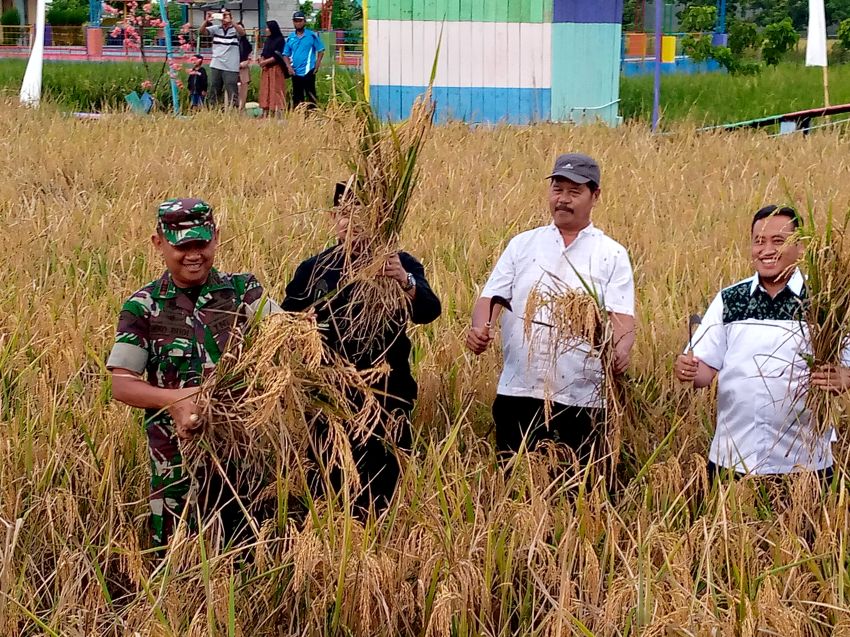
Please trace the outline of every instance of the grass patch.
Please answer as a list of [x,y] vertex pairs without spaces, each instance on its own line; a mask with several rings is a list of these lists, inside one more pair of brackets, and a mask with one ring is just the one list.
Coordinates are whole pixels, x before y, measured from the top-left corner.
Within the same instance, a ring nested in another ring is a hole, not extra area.
[[[667,123],[682,120],[689,120],[701,125],[728,123],[821,106],[823,102],[822,73],[821,68],[809,68],[800,64],[786,63],[773,68],[767,68],[760,75],[735,77],[722,73],[714,73],[691,76],[685,75],[663,76],[662,81],[662,106],[664,119]],[[621,78],[621,115],[625,118],[650,122],[653,102],[653,76]],[[831,100],[833,104],[850,103],[850,64],[830,68]]]
[[[103,111],[123,109],[125,105],[124,96],[132,90],[140,91],[141,82],[146,78],[145,68],[141,63],[123,62],[48,62],[44,64],[43,79],[43,99],[73,111]],[[0,60],[0,93],[13,97],[18,94],[26,66],[26,60]],[[350,90],[359,80],[359,74],[338,68],[336,78],[337,90]],[[326,102],[331,92],[331,79],[325,68],[317,83],[320,102]],[[248,101],[257,101],[259,92],[260,74],[259,67],[252,67],[252,81],[248,97]],[[160,104],[170,105],[170,88],[166,77],[159,84],[156,96]],[[180,91],[180,97],[184,112],[188,102],[188,94],[185,89]],[[162,63],[150,65],[154,76],[158,76]],[[186,82],[185,72],[182,78]]]

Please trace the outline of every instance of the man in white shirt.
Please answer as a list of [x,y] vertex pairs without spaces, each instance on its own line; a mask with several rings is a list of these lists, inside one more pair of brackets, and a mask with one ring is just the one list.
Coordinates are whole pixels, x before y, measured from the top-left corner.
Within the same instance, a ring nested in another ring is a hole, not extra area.
[[[491,300],[499,296],[511,303],[512,311],[501,314],[501,328],[504,363],[493,408],[497,450],[501,453],[515,453],[524,443],[532,451],[541,440],[553,440],[570,446],[582,461],[587,460],[604,418],[603,373],[599,358],[580,346],[565,352],[556,351],[557,336],[546,325],[535,325],[531,339],[525,338],[523,317],[528,296],[535,288],[566,284],[581,292],[589,284],[606,308],[612,324],[615,344],[615,373],[623,373],[627,368],[635,335],[633,273],[626,249],[591,224],[591,211],[599,200],[601,172],[596,161],[585,155],[574,153],[559,156],[549,177],[548,197],[552,223],[523,233],[512,239],[498,261],[473,310],[472,325],[467,334],[466,346],[477,355],[485,352],[493,341],[489,326],[502,309]],[[545,400],[551,400],[551,418],[545,418]]]
[[[810,413],[805,407],[806,392],[809,382],[828,391],[837,392],[850,389],[850,369],[839,367],[817,369],[810,374],[807,360],[810,349],[804,318],[806,299],[805,277],[796,266],[804,250],[796,235],[801,220],[794,209],[769,205],[755,213],[751,228],[751,256],[756,274],[722,290],[711,303],[686,353],[677,358],[674,368],[676,379],[698,388],[709,387],[717,377],[717,426],[709,453],[708,473],[715,477],[725,470],[738,474],[785,474],[801,470],[817,471],[827,481],[832,475],[831,427],[817,433],[810,422]],[[845,365],[850,358],[845,350]]]

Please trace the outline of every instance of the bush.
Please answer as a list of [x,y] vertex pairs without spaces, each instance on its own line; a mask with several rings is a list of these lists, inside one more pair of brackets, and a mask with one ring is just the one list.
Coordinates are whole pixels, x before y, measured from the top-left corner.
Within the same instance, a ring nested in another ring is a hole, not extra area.
[[0,16],[0,25],[7,26],[21,26],[21,17],[19,12],[17,8],[12,8],[3,12]]
[[690,6],[682,14],[680,28],[687,32],[706,32],[714,29],[717,19],[717,8],[713,6]]
[[761,40],[756,26],[754,23],[736,20],[730,25],[728,43],[732,54],[736,56],[741,56],[748,49],[758,49],[761,44]]
[[842,21],[839,26],[837,33],[837,37],[842,47],[847,50],[850,50],[850,18],[849,18]]
[[762,55],[765,63],[772,66],[776,66],[781,60],[783,56],[795,46],[799,39],[799,35],[795,29],[790,17],[766,26],[764,33],[764,42],[762,50]]
[[54,26],[80,26],[87,22],[89,18],[89,8],[88,3],[83,4],[76,0],[53,0],[46,13],[46,18],[47,22]]

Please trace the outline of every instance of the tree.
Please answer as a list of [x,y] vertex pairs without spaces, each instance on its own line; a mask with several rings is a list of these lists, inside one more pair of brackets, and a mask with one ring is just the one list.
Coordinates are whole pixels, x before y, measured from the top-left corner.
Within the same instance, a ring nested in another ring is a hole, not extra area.
[[739,20],[735,20],[730,23],[729,32],[728,45],[732,54],[739,57],[743,55],[746,50],[750,49],[757,50],[760,46],[762,41],[755,23]]
[[78,26],[83,24],[89,20],[89,4],[87,0],[53,0],[46,12],[46,21],[54,26]]
[[784,55],[794,47],[799,39],[799,35],[796,30],[790,17],[786,17],[785,19],[767,26],[764,31],[764,42],[762,50],[762,55],[766,64],[776,66]]

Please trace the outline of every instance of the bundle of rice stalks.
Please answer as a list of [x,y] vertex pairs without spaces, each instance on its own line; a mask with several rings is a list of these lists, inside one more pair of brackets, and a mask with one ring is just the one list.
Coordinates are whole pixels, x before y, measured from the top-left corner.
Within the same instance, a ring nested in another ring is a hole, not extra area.
[[[622,424],[629,403],[624,377],[614,374],[615,348],[613,326],[603,302],[597,291],[582,280],[582,289],[576,289],[550,272],[548,282],[539,282],[528,295],[524,317],[524,332],[532,354],[537,347],[541,351],[546,351],[550,357],[549,369],[554,375],[559,357],[571,351],[578,351],[589,357],[599,359],[602,368],[603,386],[598,389],[606,406],[606,424],[601,441],[604,447],[601,455],[611,459],[610,470],[614,469],[619,451]],[[547,421],[551,418],[552,411],[551,400],[553,380],[546,385],[545,417]],[[540,333],[540,328],[544,328],[546,332]]]
[[[812,370],[840,366],[850,333],[850,243],[846,239],[850,212],[846,215],[842,228],[836,227],[831,211],[823,228],[818,230],[814,222],[814,215],[810,212],[808,225],[799,231],[806,244],[804,260],[807,276],[807,303],[805,313],[805,320],[810,337],[811,355],[807,362]],[[835,395],[811,385],[806,397],[806,406],[811,410],[815,432],[819,435],[829,428],[837,425],[842,409]]]
[[365,309],[352,329],[361,334],[374,335],[382,328],[386,318],[396,316],[406,311],[408,302],[397,283],[380,276],[388,257],[399,250],[399,238],[408,213],[411,196],[415,188],[420,171],[418,161],[422,147],[432,127],[435,106],[429,90],[413,104],[409,119],[398,125],[382,123],[366,102],[359,103],[355,111],[358,122],[350,146],[348,166],[353,174],[348,184],[349,196],[344,198],[351,239],[346,244],[347,251],[343,285],[355,284],[354,303]]
[[281,313],[266,318],[240,343],[222,357],[214,373],[202,387],[198,401],[202,408],[203,435],[185,446],[184,452],[188,465],[196,467],[213,459],[214,465],[236,469],[241,492],[256,493],[278,475],[286,475],[291,483],[304,485],[306,449],[317,441],[310,436],[320,418],[327,430],[322,449],[317,450],[325,460],[328,469],[342,467],[348,489],[357,490],[359,479],[354,463],[349,439],[362,440],[370,435],[379,419],[380,405],[370,388],[386,373],[385,369],[358,370],[325,348],[316,320],[308,314]]

